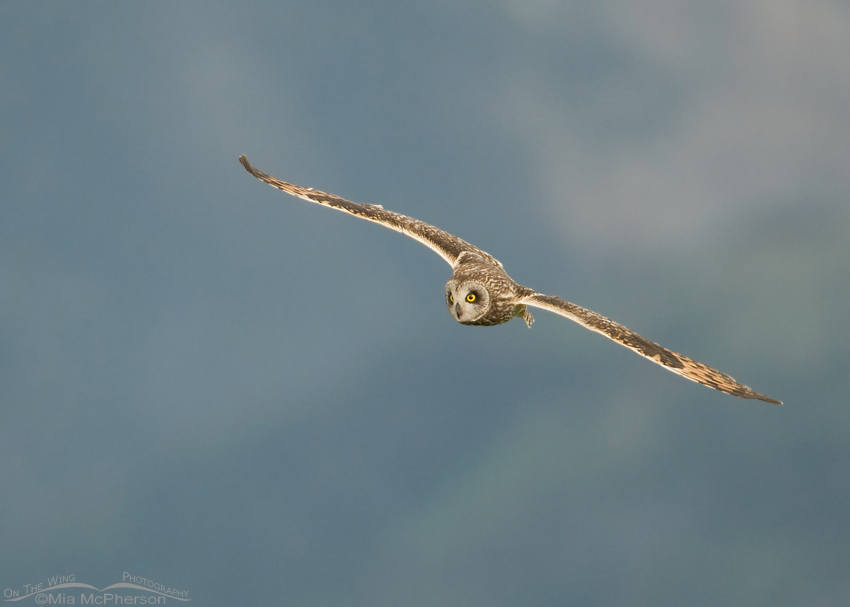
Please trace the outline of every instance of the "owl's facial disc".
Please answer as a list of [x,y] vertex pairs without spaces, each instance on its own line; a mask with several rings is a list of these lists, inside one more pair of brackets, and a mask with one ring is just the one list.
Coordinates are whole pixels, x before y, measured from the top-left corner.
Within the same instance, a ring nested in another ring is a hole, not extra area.
[[487,311],[489,307],[489,294],[483,286],[477,283],[458,283],[450,280],[446,287],[446,303],[451,316],[460,323],[471,324],[482,317]]

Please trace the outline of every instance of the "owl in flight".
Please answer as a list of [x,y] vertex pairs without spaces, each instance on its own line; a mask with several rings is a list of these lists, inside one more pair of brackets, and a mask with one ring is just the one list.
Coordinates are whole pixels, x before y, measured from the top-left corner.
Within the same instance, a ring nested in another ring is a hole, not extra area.
[[413,238],[433,250],[452,266],[453,273],[445,288],[446,305],[452,317],[461,324],[488,326],[505,323],[519,316],[530,328],[534,320],[527,307],[542,308],[570,319],[619,343],[671,371],[688,379],[734,396],[777,404],[781,402],[756,392],[725,374],[680,354],[670,351],[603,316],[554,296],[545,295],[518,284],[509,277],[497,259],[454,235],[423,222],[385,209],[379,205],[354,203],[331,194],[281,181],[254,168],[243,154],[239,160],[250,174],[276,188],[309,201],[333,208],[382,225]]

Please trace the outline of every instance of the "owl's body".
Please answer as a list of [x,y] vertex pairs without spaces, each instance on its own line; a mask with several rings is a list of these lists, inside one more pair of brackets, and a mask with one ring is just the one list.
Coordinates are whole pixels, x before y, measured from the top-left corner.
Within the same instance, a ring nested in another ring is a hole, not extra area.
[[610,319],[557,297],[545,295],[518,284],[508,276],[501,263],[489,254],[447,232],[418,220],[385,209],[381,206],[355,203],[327,193],[295,185],[272,177],[254,168],[243,154],[239,160],[250,174],[276,188],[309,201],[336,209],[382,225],[411,237],[432,249],[452,266],[454,272],[445,287],[446,306],[455,320],[466,325],[491,326],[505,323],[515,318],[522,318],[530,328],[533,320],[527,306],[545,309],[570,319],[623,345],[671,371],[688,379],[741,398],[756,399],[777,404],[781,402],[754,391],[717,370],[654,343]]
[[521,298],[534,292],[514,282],[499,264],[473,252],[466,252],[459,256],[452,276],[446,286],[447,307],[455,320],[466,325],[489,326],[501,324],[521,316],[530,327],[533,320],[525,305],[518,303]]

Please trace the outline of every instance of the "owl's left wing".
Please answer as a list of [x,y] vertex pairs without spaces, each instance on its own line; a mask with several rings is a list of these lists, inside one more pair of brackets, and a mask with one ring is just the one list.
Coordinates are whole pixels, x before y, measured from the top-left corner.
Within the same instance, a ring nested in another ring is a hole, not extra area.
[[683,355],[674,352],[646,339],[625,327],[601,315],[557,297],[544,295],[539,293],[533,293],[521,299],[519,303],[548,310],[568,318],[625,346],[669,370],[688,379],[723,392],[746,399],[756,399],[775,404],[783,403],[756,392],[725,374]]
[[490,255],[452,234],[416,219],[384,209],[379,205],[355,203],[331,194],[308,188],[301,187],[275,178],[253,167],[244,154],[238,159],[248,172],[255,177],[278,189],[306,200],[345,212],[381,225],[406,235],[420,242],[436,252],[454,268],[460,256],[465,252],[471,252],[480,255],[501,267],[501,263]]

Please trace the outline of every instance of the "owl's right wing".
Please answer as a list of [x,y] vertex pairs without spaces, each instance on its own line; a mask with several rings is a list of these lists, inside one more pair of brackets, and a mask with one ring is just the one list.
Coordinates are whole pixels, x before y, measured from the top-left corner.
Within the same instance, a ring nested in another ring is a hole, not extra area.
[[701,384],[738,397],[749,399],[756,399],[775,404],[783,403],[756,392],[717,370],[652,342],[623,326],[597,313],[559,298],[538,293],[531,293],[522,298],[519,303],[548,310],[570,319],[623,345],[674,373]]
[[354,203],[334,195],[309,188],[304,188],[275,178],[253,167],[244,154],[238,159],[251,175],[278,189],[306,200],[332,208],[379,224],[408,236],[422,243],[437,253],[454,268],[460,256],[465,252],[475,253],[501,266],[492,256],[452,234],[421,221],[404,215],[383,209],[380,205]]

